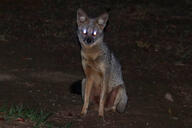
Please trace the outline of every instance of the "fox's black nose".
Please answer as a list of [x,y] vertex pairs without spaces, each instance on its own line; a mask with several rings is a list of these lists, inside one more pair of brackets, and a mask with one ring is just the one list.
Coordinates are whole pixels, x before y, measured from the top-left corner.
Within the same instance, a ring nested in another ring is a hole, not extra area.
[[93,39],[89,37],[90,38],[87,38],[86,42],[89,44],[93,42]]

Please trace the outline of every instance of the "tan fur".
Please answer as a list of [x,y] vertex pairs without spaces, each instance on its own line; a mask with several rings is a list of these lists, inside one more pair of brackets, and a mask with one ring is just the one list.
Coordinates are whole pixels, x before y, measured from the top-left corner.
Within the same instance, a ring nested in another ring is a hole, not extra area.
[[[89,103],[90,102],[94,103],[99,104],[100,108],[99,109],[99,115],[102,116],[103,116],[104,112],[104,106],[108,107],[108,109],[112,109],[113,104],[119,88],[119,86],[118,86],[114,89],[107,85],[106,81],[103,81],[105,68],[102,62],[102,59],[98,59],[102,56],[102,53],[98,47],[96,45],[95,47],[87,48],[82,49],[81,53],[82,59],[82,63],[85,74],[87,79],[86,86],[87,87],[85,91],[85,99],[83,108],[81,113],[86,115]],[[102,93],[101,93],[104,88],[105,90],[102,95]],[[111,91],[109,93],[109,90],[113,90]],[[106,78],[108,77],[106,76],[105,76]],[[103,98],[102,96],[103,94]],[[88,98],[89,96],[89,100]],[[105,101],[106,99],[106,103]],[[115,111],[114,109],[113,111]],[[92,91],[93,90],[95,91]]]
[[[104,71],[102,63],[99,58],[103,55],[97,46],[94,47],[82,49],[81,53],[82,57],[82,63],[87,80],[87,81],[86,83],[90,83],[90,84],[87,84],[86,85],[85,95],[89,97],[93,97],[91,99],[96,101],[97,102],[95,98],[96,97],[100,98],[101,89],[101,85],[102,77],[104,73],[102,72]],[[88,107],[87,106],[89,103],[86,102],[90,101],[85,98],[85,100],[84,105],[82,110],[82,114],[85,114],[87,110]],[[90,91],[91,91],[92,88],[96,89],[95,90],[92,96],[88,95],[92,92],[87,92]],[[103,100],[105,100],[105,94],[101,103],[100,103],[102,107],[104,107],[104,102]],[[103,111],[102,111],[104,108],[101,108],[99,112],[101,116],[103,115]],[[94,82],[90,85],[92,83],[88,81],[92,81],[90,80],[94,79]],[[104,84],[103,86],[105,86]],[[91,89],[89,89],[90,87]],[[92,102],[94,102],[93,100]]]

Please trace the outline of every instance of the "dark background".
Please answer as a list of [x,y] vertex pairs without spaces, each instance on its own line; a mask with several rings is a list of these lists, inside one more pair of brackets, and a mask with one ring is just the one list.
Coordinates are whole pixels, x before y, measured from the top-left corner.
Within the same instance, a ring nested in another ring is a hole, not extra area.
[[[192,127],[192,90],[191,86],[192,70],[192,4],[190,0],[126,0],[99,0],[95,1],[81,0],[31,0],[0,0],[0,104],[24,104],[36,108],[40,108],[54,113],[50,120],[56,124],[62,126],[68,122],[72,122],[72,127],[80,127],[133,128],[145,127],[148,128],[187,128]],[[95,17],[106,11],[110,14],[108,26],[105,31],[105,41],[120,61],[122,65],[124,78],[126,84],[129,100],[126,112],[122,114],[106,112],[105,116],[106,123],[102,121],[97,117],[98,113],[90,109],[87,116],[83,118],[78,117],[82,106],[81,96],[70,93],[69,88],[72,83],[84,77],[81,66],[80,53],[80,49],[76,33],[76,12],[78,8],[84,9],[90,17]]]

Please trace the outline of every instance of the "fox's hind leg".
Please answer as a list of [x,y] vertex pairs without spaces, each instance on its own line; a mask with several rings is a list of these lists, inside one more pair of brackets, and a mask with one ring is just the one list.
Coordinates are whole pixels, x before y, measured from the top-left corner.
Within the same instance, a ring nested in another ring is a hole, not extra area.
[[114,112],[116,111],[120,112],[120,113],[125,111],[126,106],[128,98],[126,92],[125,88],[122,86],[120,85],[118,86],[113,89],[112,90],[109,94],[107,100],[108,98],[108,105],[106,106],[111,106],[105,109],[107,110],[113,110]]

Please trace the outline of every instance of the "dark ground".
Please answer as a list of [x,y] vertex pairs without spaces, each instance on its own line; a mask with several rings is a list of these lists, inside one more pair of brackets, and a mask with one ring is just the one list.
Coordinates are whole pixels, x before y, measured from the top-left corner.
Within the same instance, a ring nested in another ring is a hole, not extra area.
[[[80,0],[67,2],[60,0],[41,0],[37,1],[17,0],[0,0],[0,106],[4,104],[24,104],[31,107],[46,110],[54,113],[49,120],[60,127],[72,121],[72,128],[102,128],[100,127],[112,128],[192,128],[192,123],[192,43],[192,5],[190,1],[182,2],[166,1],[150,3],[144,0],[115,1],[111,2],[108,0],[92,1]],[[105,121],[98,118],[98,113],[92,110],[88,111],[87,117],[79,117],[82,105],[81,96],[70,93],[69,88],[72,83],[83,78],[83,72],[81,67],[80,50],[76,35],[76,11],[79,7],[83,8],[89,14],[93,16],[100,14],[105,10],[109,11],[110,16],[109,23],[105,32],[105,41],[122,63],[124,79],[126,83],[129,99],[126,112],[122,114],[105,112]],[[0,122],[0,128],[14,127],[14,124],[2,124],[6,122]],[[17,124],[17,128],[22,126]]]

